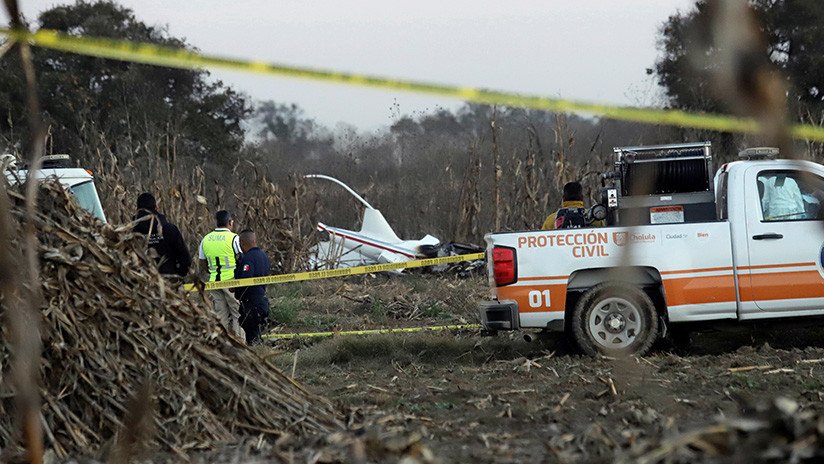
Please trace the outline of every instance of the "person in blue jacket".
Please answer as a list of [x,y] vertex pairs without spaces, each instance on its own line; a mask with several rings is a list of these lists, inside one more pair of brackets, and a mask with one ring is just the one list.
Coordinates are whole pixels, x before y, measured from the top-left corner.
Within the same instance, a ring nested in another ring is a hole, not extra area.
[[[247,344],[252,345],[260,342],[261,329],[268,319],[269,305],[265,285],[255,285],[253,286],[241,287],[234,289],[235,295],[240,302],[239,319],[240,326],[245,330]],[[268,276],[270,271],[270,263],[266,254],[258,247],[255,232],[249,229],[245,229],[239,233],[242,256],[235,270],[235,278],[238,279]]]

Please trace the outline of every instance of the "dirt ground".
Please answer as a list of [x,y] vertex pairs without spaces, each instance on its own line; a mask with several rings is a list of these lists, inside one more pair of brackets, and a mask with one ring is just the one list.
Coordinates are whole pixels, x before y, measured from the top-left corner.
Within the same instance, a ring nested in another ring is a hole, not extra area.
[[[474,330],[431,333],[377,335],[273,341],[260,350],[272,351],[281,366],[310,389],[333,400],[353,424],[374,424],[402,434],[418,436],[439,462],[693,462],[701,459],[710,462],[782,462],[789,458],[773,448],[801,449],[813,443],[798,414],[821,413],[824,390],[824,327],[762,324],[734,332],[711,332],[694,335],[689,346],[677,348],[662,342],[647,357],[626,359],[588,358],[569,350],[558,336],[527,343],[516,333],[483,338]],[[416,326],[477,322],[476,303],[487,294],[484,278],[437,278],[430,275],[378,276],[271,286],[272,314],[279,323],[271,333]],[[731,419],[755,415],[764,419],[759,426]],[[779,412],[764,408],[778,403]],[[824,432],[824,421],[819,421],[818,433]]]

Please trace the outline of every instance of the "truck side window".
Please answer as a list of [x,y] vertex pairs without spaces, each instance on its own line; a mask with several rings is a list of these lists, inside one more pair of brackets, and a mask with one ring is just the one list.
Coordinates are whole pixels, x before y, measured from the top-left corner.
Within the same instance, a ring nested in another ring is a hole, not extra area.
[[782,171],[761,171],[757,178],[757,186],[762,212],[762,221],[767,222],[810,220],[821,219],[822,208],[822,200],[824,200],[824,179],[811,173],[801,171],[786,170]]

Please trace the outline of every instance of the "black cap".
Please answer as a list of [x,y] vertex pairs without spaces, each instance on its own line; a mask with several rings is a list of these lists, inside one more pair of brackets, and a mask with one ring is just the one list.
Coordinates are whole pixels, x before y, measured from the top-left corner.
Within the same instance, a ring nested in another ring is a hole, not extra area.
[[563,186],[563,201],[584,201],[583,189],[582,185],[578,182],[569,182]]
[[137,209],[145,209],[153,211],[156,210],[157,205],[156,204],[156,199],[151,193],[145,192],[140,194],[137,198]]

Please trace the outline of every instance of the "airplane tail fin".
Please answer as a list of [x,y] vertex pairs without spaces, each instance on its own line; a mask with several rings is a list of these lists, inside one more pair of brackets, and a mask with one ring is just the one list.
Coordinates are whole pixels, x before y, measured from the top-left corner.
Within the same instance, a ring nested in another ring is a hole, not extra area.
[[379,210],[370,208],[364,208],[364,213],[362,227],[360,233],[388,243],[396,243],[401,241]]

